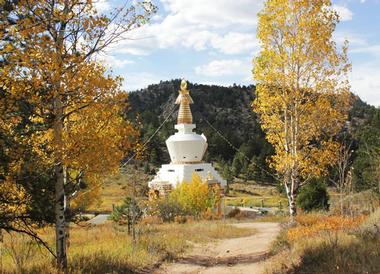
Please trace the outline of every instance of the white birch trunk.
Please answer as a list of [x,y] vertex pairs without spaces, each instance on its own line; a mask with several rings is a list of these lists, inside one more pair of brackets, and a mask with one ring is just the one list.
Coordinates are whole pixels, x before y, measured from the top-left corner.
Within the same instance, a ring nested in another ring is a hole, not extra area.
[[67,273],[67,265],[66,242],[66,222],[65,218],[66,200],[64,185],[65,181],[63,159],[62,151],[63,147],[63,115],[62,104],[59,94],[55,99],[54,106],[55,110],[54,129],[54,137],[56,148],[55,178],[55,216],[56,238],[56,245],[57,265],[59,269],[65,273]]

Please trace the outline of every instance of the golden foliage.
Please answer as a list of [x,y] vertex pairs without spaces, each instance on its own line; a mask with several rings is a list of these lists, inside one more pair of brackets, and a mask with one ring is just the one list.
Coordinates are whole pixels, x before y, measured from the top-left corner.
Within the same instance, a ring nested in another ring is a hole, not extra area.
[[[125,120],[123,115],[127,108],[127,95],[121,88],[121,78],[109,75],[104,65],[91,58],[95,40],[99,38],[99,43],[105,43],[104,37],[100,35],[108,26],[110,20],[105,16],[97,14],[92,1],[79,2],[58,0],[54,2],[33,0],[18,2],[14,9],[21,14],[30,13],[33,9],[33,15],[21,17],[14,26],[0,23],[0,33],[6,32],[12,36],[12,43],[4,43],[0,48],[0,55],[7,57],[0,71],[0,86],[4,95],[0,100],[0,109],[1,113],[0,124],[10,135],[22,120],[17,114],[17,102],[25,102],[29,107],[30,114],[23,133],[17,136],[18,141],[33,151],[42,165],[51,167],[57,163],[62,164],[67,175],[67,183],[84,181],[88,189],[85,194],[75,197],[74,207],[85,202],[81,199],[88,199],[91,191],[94,199],[97,194],[99,186],[105,176],[116,173],[123,158],[136,144],[138,132],[132,123]],[[138,25],[143,16],[131,20],[130,28]],[[137,14],[131,9],[129,16]],[[64,9],[69,3],[72,9]],[[60,21],[60,29],[55,24]],[[75,35],[81,35],[76,41]]]
[[169,196],[169,200],[173,201],[179,204],[184,211],[198,217],[202,214],[209,215],[207,212],[208,209],[214,209],[220,201],[220,189],[217,187],[209,187],[207,182],[203,182],[201,178],[197,173],[193,173],[191,182],[184,182],[180,184],[171,192]]
[[306,179],[312,176],[318,177],[326,173],[326,167],[335,161],[338,144],[332,139],[342,127],[347,117],[347,112],[349,104],[349,87],[347,76],[350,66],[347,59],[347,45],[345,44],[341,53],[337,51],[335,43],[332,39],[332,35],[339,20],[336,12],[332,9],[330,0],[312,1],[306,1],[268,0],[259,15],[259,22],[257,36],[261,42],[262,48],[258,57],[254,59],[253,76],[257,83],[256,91],[257,96],[253,104],[254,110],[258,113],[268,140],[275,148],[275,154],[272,158],[272,165],[279,172],[283,174],[290,172],[299,179]]
[[191,182],[184,182],[179,185],[175,188],[173,190],[170,194],[169,199],[176,201],[185,211],[193,213],[196,215],[206,211],[209,205],[208,201],[209,195],[209,191],[208,184],[201,179],[200,176],[195,173],[193,173]]
[[292,228],[288,229],[287,236],[289,241],[295,241],[302,238],[305,238],[317,235],[322,232],[335,232],[339,231],[352,229],[358,227],[368,217],[364,216],[351,217],[341,216],[325,216],[310,214],[306,215],[301,215],[296,217],[296,221],[298,222],[299,226]]
[[29,198],[25,191],[21,186],[17,186],[10,178],[8,178],[0,183],[0,215],[4,223],[9,220],[11,222],[17,222],[19,216],[23,216],[27,209]]

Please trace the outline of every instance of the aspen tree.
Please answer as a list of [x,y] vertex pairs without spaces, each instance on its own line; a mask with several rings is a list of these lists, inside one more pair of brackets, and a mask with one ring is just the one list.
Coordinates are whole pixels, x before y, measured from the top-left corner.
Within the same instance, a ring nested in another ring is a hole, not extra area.
[[33,108],[33,112],[28,119],[33,122],[33,135],[25,141],[46,165],[53,167],[55,186],[55,216],[57,265],[63,272],[67,272],[66,235],[66,226],[67,184],[82,180],[96,184],[101,176],[117,169],[126,151],[132,147],[136,133],[131,124],[125,121],[121,115],[125,109],[126,95],[121,89],[121,78],[109,76],[103,65],[96,61],[97,55],[111,44],[124,39],[126,33],[145,24],[156,8],[148,1],[132,1],[106,15],[97,13],[93,0],[21,0],[14,2],[14,8],[11,15],[12,23],[3,20],[0,25],[2,35],[10,38],[8,42],[0,44],[0,56],[4,62],[0,72],[1,87],[9,98],[27,101]]
[[314,177],[319,177],[327,173],[327,167],[336,161],[337,153],[339,146],[334,137],[342,128],[347,118],[349,103],[349,92],[350,88],[347,77],[350,67],[347,57],[347,41],[343,46],[342,51],[338,50],[336,44],[333,40],[333,33],[340,17],[332,8],[330,0],[267,0],[262,10],[258,15],[259,20],[258,25],[257,36],[261,44],[261,51],[254,61],[253,77],[257,84],[256,89],[257,96],[253,104],[254,111],[258,113],[267,139],[274,147],[275,153],[271,160],[271,164],[282,176],[288,199],[291,217],[296,215],[296,200],[300,187],[309,182]]

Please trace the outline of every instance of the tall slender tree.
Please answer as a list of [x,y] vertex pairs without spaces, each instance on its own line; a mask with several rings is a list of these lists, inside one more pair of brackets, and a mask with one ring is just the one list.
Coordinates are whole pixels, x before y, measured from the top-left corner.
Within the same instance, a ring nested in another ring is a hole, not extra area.
[[275,154],[271,159],[272,166],[282,175],[289,203],[290,216],[296,215],[296,199],[300,186],[309,182],[314,177],[319,177],[325,173],[329,165],[335,162],[338,148],[338,144],[333,137],[340,131],[346,121],[349,102],[349,85],[347,77],[350,67],[347,57],[347,41],[339,52],[332,36],[339,19],[338,14],[332,8],[330,0],[266,0],[259,16],[257,35],[261,43],[261,50],[258,56],[254,60],[253,76],[257,84],[256,90],[257,96],[253,104],[254,109],[259,115],[267,140],[275,147]]
[[[56,254],[58,267],[65,272],[67,271],[66,238],[66,208],[69,197],[67,191],[80,182],[97,185],[101,176],[116,170],[126,151],[131,149],[136,132],[130,123],[125,121],[121,115],[125,108],[126,96],[120,88],[121,79],[108,75],[104,66],[96,61],[96,56],[110,45],[125,38],[125,34],[145,23],[155,11],[155,7],[148,1],[132,1],[106,15],[98,14],[92,0],[21,0],[14,3],[12,12],[7,16],[12,20],[3,20],[0,25],[2,36],[10,39],[0,45],[0,54],[3,65],[0,73],[1,87],[9,100],[27,102],[31,109],[28,119],[31,123],[23,129],[29,133],[27,140],[23,134],[18,136],[26,146],[32,148],[33,153],[47,166],[53,169],[56,239]],[[16,126],[21,122],[17,119],[8,123]]]

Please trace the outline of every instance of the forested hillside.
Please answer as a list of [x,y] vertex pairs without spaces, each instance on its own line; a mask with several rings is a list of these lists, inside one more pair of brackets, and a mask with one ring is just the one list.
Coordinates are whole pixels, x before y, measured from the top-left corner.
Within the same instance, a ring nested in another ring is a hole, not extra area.
[[[194,103],[191,107],[197,133],[204,133],[208,140],[209,147],[205,157],[207,161],[216,161],[223,164],[228,164],[229,171],[224,173],[232,173],[237,176],[242,173],[249,179],[253,178],[271,180],[263,169],[269,170],[265,160],[272,152],[272,148],[266,141],[257,119],[256,114],[252,111],[251,104],[254,97],[254,86],[233,86],[229,87],[202,85],[189,83],[189,87]],[[143,140],[149,138],[175,106],[176,110],[157,136],[149,143],[149,163],[159,165],[170,161],[165,144],[165,139],[175,132],[174,127],[176,121],[178,106],[173,105],[178,94],[180,79],[170,81],[166,81],[156,85],[151,85],[142,90],[130,93],[128,98],[131,109],[128,116],[133,117],[139,115],[142,126]],[[206,120],[237,148],[243,153],[238,153],[212,128],[208,124]],[[253,164],[249,165],[243,154],[252,160]]]
[[[222,172],[225,177],[233,175],[240,176],[244,179],[253,179],[264,182],[274,182],[273,177],[267,174],[274,172],[268,167],[267,159],[273,152],[271,145],[267,142],[261,129],[257,115],[252,110],[251,105],[255,95],[253,86],[237,86],[225,87],[212,85],[190,84],[189,86],[194,103],[191,107],[197,132],[206,134],[209,146],[205,157],[207,161],[212,161],[221,164]],[[158,84],[149,86],[145,89],[129,93],[130,110],[128,114],[129,118],[139,117],[142,124],[142,136],[144,141],[148,139],[175,107],[174,112],[155,138],[151,140],[146,151],[149,151],[147,158],[150,165],[157,166],[171,161],[165,145],[165,139],[175,132],[174,127],[176,121],[178,106],[173,105],[178,94],[180,79],[169,81],[163,81]],[[371,149],[377,146],[377,137],[380,133],[380,110],[365,103],[358,97],[352,96],[353,104],[345,131],[345,142],[350,142],[354,151],[351,160],[357,168],[354,172],[354,177],[357,182],[357,189],[366,189],[375,185],[374,179],[370,179],[375,171],[372,164],[373,160],[369,155]],[[237,148],[243,153],[238,153],[208,124],[206,120]],[[245,159],[244,154],[251,160],[251,164]]]
[[373,189],[379,193],[380,193],[380,127],[380,109],[367,104],[358,99],[351,110],[350,115],[351,135],[353,146],[353,157],[352,161],[353,177],[356,191],[369,189]]

